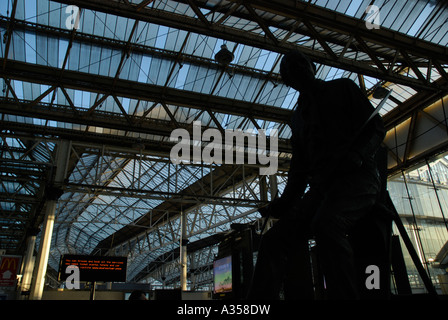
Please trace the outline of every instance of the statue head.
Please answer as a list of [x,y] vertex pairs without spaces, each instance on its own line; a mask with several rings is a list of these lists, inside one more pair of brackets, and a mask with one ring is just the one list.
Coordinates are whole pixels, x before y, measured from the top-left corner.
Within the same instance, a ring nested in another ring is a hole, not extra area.
[[294,50],[284,55],[281,62],[280,67],[280,73],[283,80],[285,84],[301,92],[308,91],[314,81],[316,72],[316,68],[313,62],[305,55],[298,51]]

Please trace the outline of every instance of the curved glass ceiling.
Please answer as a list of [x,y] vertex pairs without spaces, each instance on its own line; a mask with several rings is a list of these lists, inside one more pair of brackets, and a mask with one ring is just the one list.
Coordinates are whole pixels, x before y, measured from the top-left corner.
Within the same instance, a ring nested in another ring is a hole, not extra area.
[[[11,108],[1,114],[3,122],[41,130],[40,137],[54,137],[60,132],[74,132],[149,141],[160,147],[170,139],[166,134],[151,132],[151,128],[169,128],[174,124],[182,128],[198,120],[206,127],[243,130],[278,129],[280,138],[287,142],[291,134],[286,118],[294,108],[299,94],[282,83],[279,74],[281,53],[254,45],[226,40],[186,28],[179,28],[131,18],[129,14],[81,8],[79,24],[72,28],[78,8],[58,1],[40,0],[18,0],[14,11],[14,0],[2,0],[0,4],[0,61],[18,70],[13,77],[0,77],[2,103]],[[67,190],[59,201],[53,242],[51,263],[56,270],[62,253],[92,253],[103,240],[111,238],[126,226],[135,225],[144,217],[159,217],[161,224],[142,227],[141,232],[118,244],[112,241],[111,252],[131,255],[130,279],[140,273],[148,263],[179,245],[180,219],[171,217],[165,205],[175,192],[188,190],[216,174],[220,166],[176,166],[167,162],[163,155],[152,155],[136,149],[132,154],[104,149],[97,144],[88,145],[76,144],[72,147],[73,163],[69,173]],[[296,20],[231,1],[194,1],[195,5],[174,1],[151,1],[131,0],[141,8],[152,9],[180,19],[188,17],[236,32],[276,39],[280,42],[322,52],[328,51],[322,39],[332,38],[330,49],[355,63],[376,64],[367,50],[353,50],[348,36],[316,26],[303,33]],[[373,1],[379,9],[381,26],[442,46],[448,45],[447,25],[448,11],[442,4],[431,0],[391,1]],[[201,199],[188,209],[191,242],[229,229],[230,223],[254,221],[258,218],[254,204],[239,203],[226,206]],[[372,89],[379,84],[394,90],[392,96],[379,114],[386,115],[419,93],[415,88],[323,63],[316,63],[318,78],[325,80],[350,78],[367,91],[375,107],[381,102],[371,97]],[[13,131],[7,131],[1,142],[15,152],[14,161],[25,160],[40,164],[50,160],[49,155],[54,147],[53,141],[41,141],[32,146],[25,144],[23,139],[13,137]],[[363,21],[367,19],[366,7],[373,2],[369,0],[342,1],[304,1]],[[231,199],[247,199],[260,202],[260,181],[255,178],[235,184],[234,190],[224,189],[212,195]],[[32,181],[25,186],[14,180],[16,175],[12,181],[1,182],[2,193],[38,196],[40,184]],[[430,75],[424,61],[413,68],[402,68],[400,73],[417,80],[421,73],[432,83],[442,78],[440,69],[432,68]],[[215,61],[215,56],[223,44],[235,55],[230,65],[224,68]],[[2,210],[30,211],[30,207],[24,205],[16,210],[12,202],[2,202]],[[14,106],[27,104],[33,107],[34,113],[21,113],[14,111]],[[375,50],[385,56],[389,54],[388,49],[377,46]],[[82,115],[95,116],[96,123],[86,122]],[[179,95],[177,100],[165,102],[165,97]],[[278,176],[280,191],[284,183],[283,177]],[[19,71],[30,70],[31,77]],[[139,121],[146,124],[137,131]],[[286,160],[290,154],[281,153]]]

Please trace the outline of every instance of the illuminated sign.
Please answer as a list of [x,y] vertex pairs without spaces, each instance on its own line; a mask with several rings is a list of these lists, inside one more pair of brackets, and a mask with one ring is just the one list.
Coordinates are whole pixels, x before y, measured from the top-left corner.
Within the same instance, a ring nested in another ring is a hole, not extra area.
[[13,256],[5,255],[0,257],[0,287],[6,287],[15,286],[16,283],[18,270],[20,266],[21,260],[21,256]]
[[60,260],[58,280],[61,281],[65,281],[71,274],[74,268],[69,266],[75,266],[79,271],[79,281],[91,282],[95,281],[116,282],[126,282],[127,257],[112,257],[80,255],[63,255]]
[[214,293],[224,293],[232,291],[232,260],[230,256],[214,261],[213,271],[214,277]]

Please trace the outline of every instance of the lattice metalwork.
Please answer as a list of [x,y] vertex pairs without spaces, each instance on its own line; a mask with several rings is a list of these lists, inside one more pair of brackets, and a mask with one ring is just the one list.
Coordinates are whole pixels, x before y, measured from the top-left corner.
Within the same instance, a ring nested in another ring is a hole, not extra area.
[[[162,258],[179,249],[180,211],[187,214],[189,239],[204,244],[209,237],[227,231],[231,222],[252,222],[259,218],[255,208],[271,198],[277,187],[282,190],[291,150],[289,121],[299,94],[283,84],[279,75],[279,63],[283,53],[295,48],[303,50],[316,64],[319,78],[328,81],[342,77],[354,79],[376,107],[381,102],[372,95],[379,85],[393,92],[381,112],[388,131],[384,144],[389,150],[389,170],[393,173],[446,150],[448,133],[446,108],[448,54],[447,7],[443,1],[332,1],[134,0],[127,1],[109,0],[11,0],[0,3],[0,75],[1,201],[2,247],[13,253],[24,251],[25,236],[42,222],[46,188],[52,183],[55,167],[54,150],[60,141],[70,141],[70,151],[62,195],[58,202],[50,262],[51,268],[57,268],[60,253],[127,254],[130,260],[130,279],[160,279],[163,268],[173,270],[170,279],[175,279],[175,260]],[[176,165],[170,162],[169,154],[173,144],[169,137],[174,129],[185,129],[191,133],[197,120],[205,130],[278,131],[279,169],[275,181],[259,175],[259,165],[193,163]],[[207,266],[213,254],[198,258],[199,250],[190,257],[192,265],[197,260],[197,284],[206,286]],[[224,43],[234,57],[229,64],[219,64],[214,57]],[[370,22],[379,22],[379,28],[371,28]],[[371,19],[376,9],[379,20]],[[150,264],[161,259],[156,268]]]

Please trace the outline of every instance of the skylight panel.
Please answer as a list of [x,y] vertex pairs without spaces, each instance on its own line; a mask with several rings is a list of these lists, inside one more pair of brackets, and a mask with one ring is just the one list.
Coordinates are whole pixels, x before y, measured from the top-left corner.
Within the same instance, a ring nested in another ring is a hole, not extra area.
[[[195,33],[190,33],[185,47],[183,53],[190,55],[199,56],[208,59],[214,59],[214,55],[220,50],[221,46],[224,42],[220,39],[213,37],[202,35]],[[233,50],[230,48],[228,49],[231,51]]]
[[415,6],[413,6],[412,11],[403,17],[402,25],[399,29],[399,31],[407,34],[411,36],[417,36],[418,31],[421,29],[424,23],[429,16],[433,9],[434,5],[430,2],[425,4],[423,1],[416,1]]
[[25,148],[24,142],[16,138],[8,137],[2,137],[2,141],[3,139],[6,143],[6,145],[12,148],[21,148],[21,149]]
[[299,92],[296,90],[292,88],[289,88],[283,100],[281,107],[285,109],[288,109],[292,110],[295,106],[297,103],[298,98],[299,96]]
[[324,7],[325,7],[332,10],[336,9],[339,3],[338,1],[319,0],[315,0],[314,4]]
[[173,61],[162,59],[155,57],[154,57],[151,62],[148,79],[151,79],[155,84],[164,86],[168,77],[170,71],[172,67]]
[[[379,112],[380,115],[383,116],[397,107],[397,104],[393,101],[390,99],[388,99],[384,104]],[[383,100],[384,99],[374,99],[373,96],[370,100],[370,102],[374,108],[377,108]],[[392,89],[390,86],[388,89]],[[395,93],[393,95],[395,98]]]
[[343,72],[344,71],[338,68],[333,67],[331,68],[330,68],[324,79],[326,81],[330,81],[332,80],[341,78]]
[[[382,27],[388,28],[392,28],[392,24],[395,26],[399,24],[398,28],[402,25],[395,21],[401,19],[406,14],[402,11],[406,6],[408,9],[412,8],[412,1],[402,1],[378,0],[373,3],[376,8],[371,8],[370,10],[366,10],[367,12],[365,17],[366,21],[374,22],[373,19],[378,17],[379,23]],[[405,18],[410,18],[409,16]],[[375,10],[378,8],[378,11]]]
[[113,33],[111,31],[108,25],[107,27],[105,22],[107,14],[102,12],[93,12],[94,16],[93,21],[86,21],[83,23],[87,24],[92,23],[93,25],[93,30],[92,35],[104,36],[107,28],[109,29],[107,34],[110,35]]
[[[11,84],[15,93],[19,100],[20,99],[24,99],[23,88],[23,82],[18,80],[14,80],[10,81]],[[12,98],[12,94],[10,92],[11,96]]]
[[64,62],[68,47],[69,43],[67,40],[60,38],[58,42],[58,67],[61,68],[62,68]]
[[[4,57],[5,47],[6,43],[5,45],[4,41],[0,41],[0,58],[3,58]],[[1,35],[6,34],[6,29],[0,26],[0,33]]]
[[9,55],[13,54],[12,55],[12,57],[8,55],[8,58],[11,58],[18,61],[22,61],[22,62],[26,61],[26,46],[27,46],[25,41],[25,33],[20,31],[13,31],[13,35],[11,41],[11,46],[9,50]]
[[240,65],[247,67],[254,68],[257,63],[261,53],[261,49],[260,49],[245,45],[241,46],[242,49],[238,60],[234,60]]
[[166,50],[173,51],[177,52],[180,51],[185,40],[188,36],[189,34],[187,31],[170,28],[167,35],[166,40],[166,42],[164,48]]
[[74,90],[74,97],[73,102],[75,106],[83,108],[89,108],[91,105],[91,97],[90,99],[91,93],[89,92],[82,91],[76,90]]
[[211,93],[215,83],[220,73],[218,69],[206,69],[202,67],[195,65],[190,65],[184,84],[184,90],[188,90],[205,93]]
[[269,81],[266,82],[260,95],[256,102],[262,104],[271,105],[279,107],[283,104],[283,100],[284,100],[290,88],[283,84],[277,84]]
[[432,22],[426,29],[422,35],[422,38],[428,41],[434,42],[444,46],[446,46],[448,42],[447,41],[448,27],[447,29],[448,21],[448,10],[441,10]]
[[364,84],[367,90],[371,89],[376,85],[378,84],[379,80],[375,78],[367,76],[363,76],[364,80]]
[[339,12],[341,12],[346,14],[348,13],[346,13],[352,4],[356,2],[357,1],[339,1],[335,10]]
[[417,93],[416,91],[411,88],[393,84],[388,87],[388,89],[393,89],[393,96],[402,102],[404,102],[410,98]]
[[448,32],[443,33],[445,34],[441,33],[440,34],[441,36],[439,42],[437,42],[441,45],[446,46],[448,45]]
[[[37,1],[35,0],[24,0],[24,19],[29,22],[37,22]],[[22,1],[19,1],[18,4],[19,6],[19,3]]]
[[129,114],[129,110],[131,101],[131,99],[127,98],[123,98],[119,97],[118,100],[120,101],[123,108],[125,112]]
[[183,89],[185,85],[186,79],[189,71],[189,67],[191,67],[187,64],[185,64],[179,70],[177,74],[176,82],[174,87],[177,89]]
[[266,71],[270,71],[273,68],[274,64],[278,58],[279,54],[277,53],[265,50],[261,50],[261,52],[258,60],[255,66],[256,69],[261,69]]
[[152,61],[152,57],[144,55],[141,62],[140,69],[137,81],[139,82],[146,83],[153,83],[149,77],[148,74],[149,69]]
[[[43,92],[49,88],[49,86],[32,83],[22,81],[18,80],[11,80],[10,82],[13,89],[18,99],[23,100],[33,100],[40,96]],[[8,98],[13,98],[12,92],[11,94],[8,89],[9,94]],[[3,92],[2,90],[2,94],[4,94]]]
[[[423,39],[441,45],[448,45],[448,38],[446,26],[448,19],[448,14],[447,10],[439,10],[439,6],[444,4],[438,1],[420,0],[401,1],[381,0],[372,1],[368,0],[338,1],[317,0],[312,3],[347,15],[355,18],[372,19],[372,14],[374,9],[378,8],[380,26],[384,28],[388,28],[405,34]],[[368,12],[366,11],[370,5],[377,6]],[[431,24],[427,25],[428,21]]]
[[184,89],[204,93],[210,93],[212,90],[217,77],[220,71],[213,69],[205,68],[194,65],[192,65],[186,79]]
[[154,5],[156,9],[158,9],[170,12],[188,16],[192,17],[196,17],[196,15],[189,5],[173,1],[165,0],[161,1],[154,1],[156,2]]
[[159,26],[156,40],[155,47],[160,49],[164,49],[165,47],[167,36],[170,28],[163,26]]
[[9,17],[11,13],[12,9],[12,1],[0,1],[0,15],[4,17]]

